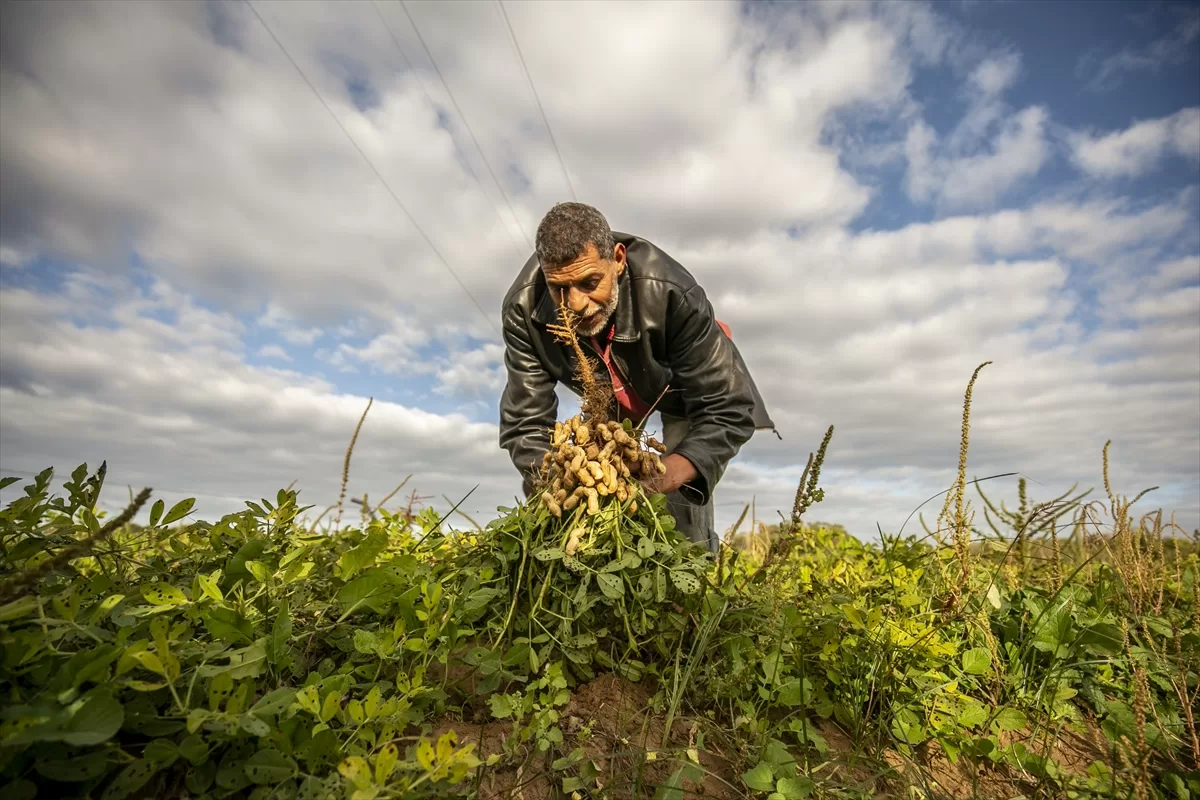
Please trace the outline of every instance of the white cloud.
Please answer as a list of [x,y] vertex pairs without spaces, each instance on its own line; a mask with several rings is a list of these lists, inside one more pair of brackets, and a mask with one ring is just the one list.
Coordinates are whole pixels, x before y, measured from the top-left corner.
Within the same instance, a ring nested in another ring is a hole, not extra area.
[[1044,107],[1032,106],[1013,112],[1001,97],[1019,79],[1021,67],[1019,54],[1008,52],[984,58],[969,74],[963,89],[967,112],[947,135],[941,137],[924,119],[916,119],[909,128],[904,147],[907,164],[905,186],[910,198],[919,202],[934,203],[941,209],[971,210],[995,206],[1009,191],[1035,176],[1052,155],[1046,133],[1050,115]]
[[[457,115],[401,8],[379,4],[404,54],[366,5],[254,3],[415,218],[417,231],[245,5],[5,5],[0,103],[0,252],[60,258],[75,270],[53,291],[14,280],[0,288],[0,440],[6,469],[109,460],[111,481],[195,491],[205,516],[297,481],[309,503],[335,499],[343,452],[367,398],[338,391],[342,379],[376,398],[354,453],[351,489],[380,497],[409,471],[422,494],[459,496],[479,482],[468,508],[484,518],[519,486],[492,426],[445,412],[456,402],[492,409],[504,379],[497,310],[541,214],[569,191],[498,11],[467,4],[409,4],[466,121]],[[1050,108],[1011,106],[1007,99],[1024,75],[1019,51],[979,49],[932,4],[509,3],[505,3],[575,189],[621,228],[660,243],[699,279],[746,357],[785,439],[756,435],[718,488],[719,525],[733,521],[741,500],[757,496],[761,519],[789,506],[805,457],[831,423],[837,426],[825,471],[828,499],[813,512],[869,536],[876,521],[893,531],[915,505],[954,478],[961,397],[974,366],[991,358],[976,387],[971,469],[977,475],[1021,469],[1054,494],[1075,482],[1096,485],[1103,440],[1113,437],[1113,479],[1132,490],[1161,483],[1161,501],[1200,521],[1200,391],[1195,287],[1200,265],[1196,187],[1153,198],[1049,186],[1032,205],[1005,206],[1049,161]],[[906,191],[934,211],[932,221],[863,230],[861,212],[876,202],[909,215],[906,199],[856,172],[906,157]],[[954,93],[932,96],[916,82],[922,68],[955,80]],[[249,366],[246,353],[295,357],[284,369]],[[423,231],[484,308],[486,320],[437,258]],[[468,123],[507,197],[493,183],[464,125]],[[345,82],[352,77],[372,100],[359,108]],[[306,372],[307,349],[328,378]],[[132,289],[129,252],[143,264]],[[579,405],[560,388],[563,415]]]
[[1164,118],[1140,121],[1125,130],[1103,135],[1075,132],[1068,137],[1075,163],[1081,170],[1094,177],[1109,179],[1144,175],[1159,167],[1166,157],[1177,155],[1193,162],[1200,162],[1200,107],[1186,108]]
[[1127,45],[1116,52],[1101,58],[1096,50],[1085,53],[1079,60],[1076,70],[1078,76],[1090,76],[1085,88],[1095,91],[1105,91],[1115,89],[1121,84],[1124,74],[1143,71],[1158,75],[1167,67],[1186,63],[1195,53],[1195,42],[1200,36],[1200,11],[1188,6],[1175,6],[1167,9],[1176,19],[1167,18],[1167,22],[1175,22],[1169,32],[1139,47]]
[[293,361],[287,353],[280,345],[264,345],[258,351],[259,357],[276,359],[286,361]]
[[[298,373],[249,367],[237,353],[203,344],[179,349],[162,339],[154,326],[77,326],[63,318],[67,308],[58,297],[4,289],[0,294],[4,311],[0,325],[0,405],[4,410],[0,441],[6,468],[35,472],[52,464],[65,476],[77,463],[109,461],[109,487],[147,485],[200,494],[197,513],[208,517],[243,507],[240,500],[270,494],[296,480],[305,500],[322,506],[336,500],[344,451],[367,399],[338,393],[329,384]],[[365,421],[352,458],[350,491],[381,497],[407,472],[415,472],[414,485],[422,491],[462,495],[481,479],[485,484],[468,507],[487,512],[506,500],[519,483],[496,444],[496,427],[451,414],[441,415],[376,399]],[[128,498],[111,488],[107,499],[113,508]],[[36,376],[42,391],[34,396],[24,376]]]

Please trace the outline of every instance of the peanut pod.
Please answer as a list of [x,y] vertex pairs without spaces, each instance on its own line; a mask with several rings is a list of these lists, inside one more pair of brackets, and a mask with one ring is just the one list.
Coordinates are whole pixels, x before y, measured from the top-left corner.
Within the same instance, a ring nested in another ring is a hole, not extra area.
[[587,460],[597,460],[601,452],[601,451],[598,445],[594,441],[587,446],[585,453]]
[[605,461],[605,481],[609,494],[615,494],[617,487],[617,470],[610,464]]
[[551,494],[548,492],[543,492],[541,497],[544,504],[555,517],[561,517],[562,509]]
[[555,501],[559,503],[563,503],[568,495],[568,493],[566,489],[561,488],[554,492],[554,497]]
[[609,426],[600,426],[598,429],[601,438],[606,442],[612,442],[612,432]]
[[661,443],[654,437],[649,438],[647,443],[651,449],[657,450],[660,453],[665,453],[666,449],[665,445]]
[[589,516],[593,515],[599,512],[598,492],[594,489],[587,489],[587,512]]
[[604,472],[599,463],[595,461],[588,461],[585,466],[593,479],[598,482],[605,480]]
[[580,483],[585,487],[593,487],[595,484],[595,480],[589,472],[585,469],[581,468],[576,473]]
[[587,445],[590,439],[590,427],[586,424],[580,424],[575,432],[575,440],[577,445]]
[[648,476],[654,475],[655,470],[653,455],[647,451],[641,454],[641,471],[643,475]]

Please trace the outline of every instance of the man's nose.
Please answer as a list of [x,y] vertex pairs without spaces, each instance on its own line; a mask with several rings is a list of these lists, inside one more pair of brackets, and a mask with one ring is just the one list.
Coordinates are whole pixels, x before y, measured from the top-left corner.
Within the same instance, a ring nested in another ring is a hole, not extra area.
[[579,314],[586,309],[588,305],[588,299],[583,293],[572,287],[569,292],[568,299],[568,306],[572,312]]

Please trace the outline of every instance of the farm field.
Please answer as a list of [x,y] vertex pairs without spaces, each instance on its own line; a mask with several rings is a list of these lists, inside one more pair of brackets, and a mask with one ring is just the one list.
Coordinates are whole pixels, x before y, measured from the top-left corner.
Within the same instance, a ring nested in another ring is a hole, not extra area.
[[[565,456],[608,441],[625,456],[586,478],[566,479],[571,461],[548,458],[561,496],[536,494],[482,527],[453,528],[451,510],[320,512],[289,488],[215,521],[190,521],[190,500],[168,509],[144,491],[125,514],[106,520],[93,513],[104,475],[82,464],[56,497],[46,470],[0,513],[0,780],[6,800],[33,798],[631,798],[1200,798],[1200,549],[1196,538],[1107,484],[1107,451],[1096,454],[1101,492],[1029,498],[1023,481],[1005,502],[967,479],[969,386],[956,482],[905,533],[862,542],[834,525],[805,521],[823,497],[818,475],[834,429],[811,456],[788,523],[734,533],[715,559],[688,545],[664,510],[665,497],[642,494],[620,465],[652,470],[655,453],[628,425],[561,425],[554,440]],[[151,525],[128,523],[149,504]]]

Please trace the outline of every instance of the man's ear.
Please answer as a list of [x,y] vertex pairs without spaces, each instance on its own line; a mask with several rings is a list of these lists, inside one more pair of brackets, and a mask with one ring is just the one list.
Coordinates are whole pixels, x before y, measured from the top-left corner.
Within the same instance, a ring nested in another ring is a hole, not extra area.
[[622,243],[617,243],[614,248],[613,255],[613,260],[617,263],[616,274],[618,276],[622,275],[626,265],[626,246]]

